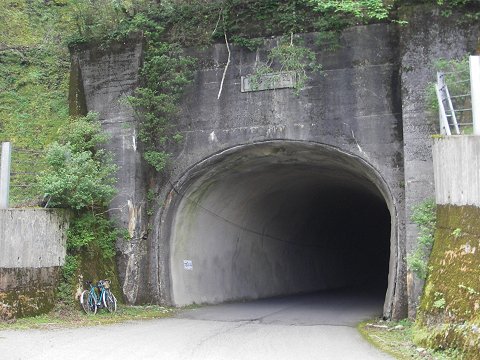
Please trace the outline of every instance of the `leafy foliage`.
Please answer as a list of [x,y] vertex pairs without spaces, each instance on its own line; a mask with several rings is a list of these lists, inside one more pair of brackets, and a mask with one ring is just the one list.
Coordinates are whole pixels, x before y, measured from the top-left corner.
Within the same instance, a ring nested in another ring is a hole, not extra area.
[[64,303],[68,305],[73,305],[74,299],[72,295],[74,292],[74,285],[76,278],[76,273],[78,269],[79,265],[79,260],[77,256],[67,254],[65,258],[65,263],[62,268],[61,279],[59,285],[57,289],[57,298]]
[[71,223],[67,235],[68,239],[67,244],[67,250],[73,254],[77,253],[82,249],[87,249],[92,246],[100,250],[101,257],[104,259],[112,259],[115,255],[115,243],[118,237],[125,237],[126,234],[121,230],[115,228],[112,222],[103,216],[88,212],[76,218]]
[[46,157],[48,168],[40,175],[40,185],[47,199],[47,205],[51,207],[62,207],[80,210],[86,208],[94,209],[106,206],[116,192],[114,187],[115,181],[113,174],[116,169],[105,150],[96,148],[107,139],[101,132],[100,124],[96,121],[95,114],[90,114],[83,118],[73,119],[67,131],[65,127],[63,131],[64,135],[61,142],[55,142],[49,146]]
[[[304,86],[308,78],[307,71],[318,71],[321,67],[316,61],[315,53],[311,50],[302,46],[294,44],[293,38],[293,34],[291,34],[290,41],[282,40],[278,46],[272,48],[267,55],[268,62],[257,66],[255,74],[251,78],[252,86],[254,87],[258,85],[263,75],[270,74],[276,74],[284,72],[290,73],[294,73],[296,77],[295,89],[297,94]],[[271,81],[276,81],[276,77],[272,77]]]
[[330,11],[343,13],[347,15],[350,15],[359,20],[365,22],[373,20],[383,20],[388,18],[390,6],[388,6],[381,0],[310,0],[310,1],[318,11],[325,12],[330,12]]
[[413,272],[421,279],[426,279],[428,260],[433,244],[436,225],[436,203],[432,200],[427,200],[414,208],[411,219],[418,227],[417,247],[413,252],[407,255],[407,264],[409,269]]
[[40,177],[40,183],[48,199],[47,206],[63,207],[74,211],[67,234],[67,255],[65,264],[62,271],[62,280],[58,288],[58,298],[67,305],[73,305],[73,297],[77,279],[82,274],[95,274],[103,277],[108,275],[116,285],[114,260],[116,240],[121,237],[126,238],[124,232],[115,227],[112,221],[108,219],[104,210],[115,193],[113,172],[117,171],[106,151],[100,147],[108,140],[102,130],[96,114],[90,112],[87,116],[70,120],[69,124],[63,127],[59,131],[61,139],[49,146],[46,157],[48,166]]
[[176,44],[169,44],[155,39],[150,40],[141,74],[144,80],[144,86],[136,89],[134,95],[129,98],[130,102],[136,110],[140,120],[139,139],[144,143],[144,159],[158,171],[162,171],[167,166],[169,155],[167,149],[173,143],[178,142],[179,138],[172,121],[178,110],[177,104],[185,86],[190,82],[193,59],[184,56],[181,48]]

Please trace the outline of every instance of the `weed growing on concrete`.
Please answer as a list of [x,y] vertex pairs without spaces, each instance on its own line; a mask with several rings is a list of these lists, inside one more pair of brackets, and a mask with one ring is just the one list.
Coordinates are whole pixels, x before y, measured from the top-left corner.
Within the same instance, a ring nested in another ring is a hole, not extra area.
[[407,265],[409,269],[421,279],[425,279],[427,275],[427,270],[428,260],[433,244],[436,225],[436,205],[434,200],[426,200],[414,208],[411,219],[418,227],[418,231],[417,246],[414,251],[407,255]]
[[418,331],[413,322],[407,319],[396,321],[386,321],[375,319],[369,321],[363,322],[358,325],[358,329],[364,338],[378,348],[398,359],[406,360],[411,359],[418,360],[422,359],[433,360],[458,360],[463,359],[461,352],[455,349],[433,350],[418,346],[414,340],[418,335]]

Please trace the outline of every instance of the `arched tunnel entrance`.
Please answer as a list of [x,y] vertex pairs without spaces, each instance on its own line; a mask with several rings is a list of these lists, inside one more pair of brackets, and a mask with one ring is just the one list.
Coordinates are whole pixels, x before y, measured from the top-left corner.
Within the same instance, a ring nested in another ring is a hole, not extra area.
[[172,301],[176,306],[197,303],[211,303],[310,292],[326,289],[351,288],[386,295],[388,285],[392,219],[392,204],[384,184],[374,170],[361,159],[330,147],[301,142],[272,141],[239,147],[213,157],[191,169],[176,185],[177,196],[171,230],[170,255]]

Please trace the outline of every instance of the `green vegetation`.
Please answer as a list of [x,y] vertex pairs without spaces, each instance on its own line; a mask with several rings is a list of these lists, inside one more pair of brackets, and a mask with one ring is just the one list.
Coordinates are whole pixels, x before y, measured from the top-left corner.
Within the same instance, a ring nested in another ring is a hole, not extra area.
[[71,328],[87,326],[106,325],[118,323],[133,320],[144,320],[171,317],[175,314],[176,310],[172,308],[154,305],[138,306],[133,306],[119,305],[115,313],[110,313],[106,311],[100,311],[94,316],[86,316],[83,310],[78,310],[63,306],[57,306],[54,311],[47,314],[26,318],[18,319],[13,323],[8,324],[0,321],[0,330],[46,329],[67,328]]
[[106,216],[106,207],[116,192],[114,187],[115,181],[113,175],[116,170],[108,154],[102,147],[107,138],[103,132],[95,114],[90,113],[86,116],[72,119],[64,126],[59,129],[60,140],[52,143],[48,148],[46,157],[47,163],[46,167],[39,177],[39,187],[45,195],[46,207],[59,207],[68,209],[72,211],[72,217],[67,235],[67,253],[66,262],[62,271],[62,280],[58,290],[58,298],[66,304],[73,304],[76,287],[83,286],[81,279],[96,280],[103,278],[109,278],[112,282],[112,289],[119,295],[118,281],[116,277],[115,264],[115,241],[122,236],[123,232],[115,228],[112,222]]
[[[38,200],[38,192],[35,188],[35,174],[42,170],[44,164],[36,159],[45,146],[57,138],[57,128],[68,119],[67,94],[68,90],[69,56],[67,48],[62,41],[63,35],[75,30],[71,18],[71,10],[52,1],[48,2],[37,0],[28,1],[22,0],[3,0],[0,6],[0,141],[11,141],[14,146],[12,172],[23,174],[12,178],[12,203],[22,205],[35,204]],[[27,149],[27,152],[19,152],[18,149]]]
[[139,128],[139,139],[144,143],[144,159],[158,171],[162,171],[167,166],[169,155],[167,150],[170,144],[182,141],[182,136],[176,132],[172,120],[178,111],[177,105],[185,85],[189,83],[192,76],[191,69],[194,62],[192,58],[184,56],[181,48],[176,44],[170,44],[160,41],[156,35],[148,38],[148,45],[145,57],[145,62],[141,74],[144,80],[144,86],[137,88],[133,96],[128,97],[130,102],[136,111],[137,116],[140,121]]
[[[307,80],[310,72],[318,68],[314,53],[296,41],[295,33],[318,31],[317,45],[323,49],[340,48],[339,33],[348,26],[396,20],[396,8],[410,1],[352,0],[235,0],[211,1],[173,0],[124,0],[106,1],[84,0],[3,0],[0,9],[0,140],[12,141],[15,149],[27,149],[25,153],[15,152],[13,171],[20,174],[12,182],[12,197],[15,204],[37,205],[40,196],[46,194],[45,205],[65,207],[73,211],[68,243],[69,252],[63,274],[60,296],[66,302],[73,298],[80,273],[92,279],[108,276],[115,284],[114,243],[121,235],[108,220],[105,207],[113,196],[114,180],[111,175],[114,169],[101,147],[105,139],[91,113],[86,118],[70,119],[67,94],[70,63],[68,49],[87,44],[94,44],[106,50],[112,42],[140,38],[146,41],[142,86],[128,99],[136,111],[139,122],[139,136],[144,146],[144,158],[159,172],[168,166],[170,151],[181,138],[173,124],[178,111],[177,104],[185,87],[191,80],[194,61],[181,50],[187,46],[206,46],[214,42],[231,42],[253,52],[263,43],[262,37],[278,35],[285,39],[270,51],[266,63],[257,72],[290,71],[297,73],[297,93]],[[465,20],[478,18],[479,11],[475,0],[424,0],[429,4],[438,6],[446,17],[456,9],[466,9]],[[410,260],[411,268],[421,277],[426,274],[426,254],[431,243],[427,235]],[[472,297],[478,291],[473,284],[458,284],[457,288]],[[435,310],[449,309],[449,298],[445,291],[437,290],[445,296],[445,305],[437,297]],[[459,226],[460,232],[450,229],[455,238],[462,239],[469,230]],[[48,147],[45,160],[36,158]],[[67,123],[69,130],[60,130]]]
[[425,279],[427,275],[427,264],[434,240],[434,236],[436,224],[436,205],[434,200],[427,200],[414,208],[411,219],[418,227],[418,231],[417,246],[413,252],[407,255],[407,263],[409,270],[416,274],[418,278]]
[[414,340],[417,335],[417,331],[414,323],[406,319],[399,321],[386,321],[374,319],[374,320],[363,322],[358,325],[358,329],[364,338],[378,348],[398,359],[406,360],[413,359],[458,360],[463,359],[462,355],[458,350],[450,349],[426,349],[415,344]]
[[67,126],[60,128],[60,140],[49,145],[46,154],[46,169],[41,173],[39,186],[46,198],[46,207],[59,207],[80,210],[87,208],[93,210],[106,207],[116,191],[114,187],[115,181],[113,174],[116,170],[107,153],[101,147],[108,138],[102,133],[100,124],[96,119],[96,114],[90,114],[85,117],[72,119]]
[[293,32],[290,36],[290,40],[282,39],[278,45],[269,50],[267,57],[267,62],[259,64],[250,79],[253,88],[257,88],[262,80],[262,75],[271,74],[275,75],[269,80],[273,83],[278,80],[280,73],[285,72],[295,74],[295,90],[298,96],[300,91],[305,85],[308,78],[307,71],[318,71],[322,67],[316,63],[316,57],[313,51],[303,46],[297,45],[294,42]]
[[425,347],[436,349],[455,349],[467,359],[478,359],[480,340],[480,289],[478,283],[480,275],[480,259],[477,254],[479,241],[480,227],[478,221],[480,210],[473,206],[463,206],[443,205],[438,208],[437,230],[429,264],[429,272],[417,316],[415,331],[415,341]]

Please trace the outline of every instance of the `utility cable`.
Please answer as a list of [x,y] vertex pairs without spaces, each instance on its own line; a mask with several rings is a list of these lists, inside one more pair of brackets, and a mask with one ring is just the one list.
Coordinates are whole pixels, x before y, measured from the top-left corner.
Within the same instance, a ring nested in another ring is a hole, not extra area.
[[185,194],[180,192],[170,180],[167,180],[175,193],[182,198],[187,200],[193,204],[214,217],[218,218],[227,223],[238,228],[243,231],[254,234],[259,236],[268,238],[272,240],[293,245],[299,247],[317,248],[321,248],[320,246],[313,244],[300,244],[296,242],[288,240],[283,239],[272,235],[266,234],[239,224],[226,218],[223,216],[207,208],[202,205],[197,201],[192,199]]

